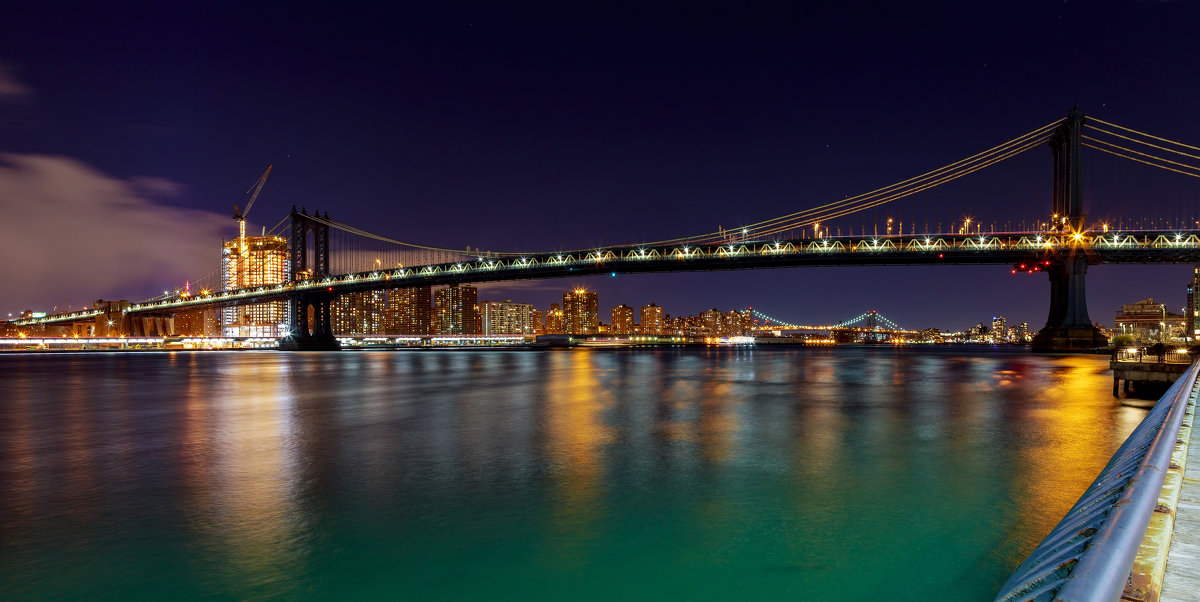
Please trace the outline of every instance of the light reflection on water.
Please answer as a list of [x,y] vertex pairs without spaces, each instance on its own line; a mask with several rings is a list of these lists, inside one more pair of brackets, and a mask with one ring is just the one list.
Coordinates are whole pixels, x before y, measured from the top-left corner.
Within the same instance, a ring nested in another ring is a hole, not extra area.
[[841,349],[727,349],[289,353],[95,354],[0,356],[6,394],[0,409],[0,597],[7,599],[80,597],[157,599],[188,597],[324,599],[366,597],[546,599],[812,597],[818,592],[844,599],[987,599],[1091,481],[1146,411],[1115,405],[1104,356],[1037,356],[1015,351]]

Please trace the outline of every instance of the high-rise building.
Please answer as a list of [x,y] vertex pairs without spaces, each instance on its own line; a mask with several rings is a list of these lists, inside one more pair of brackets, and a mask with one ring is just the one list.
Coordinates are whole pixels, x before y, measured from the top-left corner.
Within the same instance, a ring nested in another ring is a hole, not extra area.
[[[222,283],[225,290],[285,283],[289,280],[288,243],[286,238],[278,236],[260,236],[225,242],[222,251]],[[286,335],[287,325],[286,303],[282,301],[271,302],[223,308],[222,313],[222,331],[225,336],[244,337],[281,337]]]
[[557,303],[552,303],[545,315],[545,334],[564,334],[564,322],[563,311]]
[[533,315],[536,311],[531,304],[521,303],[515,303],[510,300],[506,300],[502,302],[486,301],[481,304],[482,335],[505,334],[535,334]]
[[545,326],[543,314],[544,313],[539,310],[534,309],[532,313],[532,317],[534,329],[534,334],[540,335],[545,333]]
[[1200,340],[1200,266],[1195,266],[1193,270],[1193,278],[1187,287],[1187,299],[1185,329],[1185,339],[1192,341]]
[[374,335],[383,334],[386,303],[386,291],[366,291],[346,294],[337,297],[330,306],[331,324],[334,334],[341,334]]
[[1007,328],[1006,319],[1003,315],[993,316],[991,328],[992,340],[996,343],[1006,342],[1008,329]]
[[437,290],[434,295],[433,317],[436,334],[457,334],[476,335],[480,334],[480,324],[477,299],[478,295],[478,288],[471,286],[450,285],[449,287]]
[[662,319],[662,326],[658,333],[652,334],[662,334],[675,336],[684,334],[685,326],[683,319],[679,317],[673,317],[669,314],[665,314]]
[[725,318],[724,313],[715,308],[701,312],[700,317],[704,330],[704,336],[715,337],[720,337],[727,336],[725,325]]
[[598,305],[598,293],[583,289],[577,289],[563,293],[563,327],[566,334],[579,335],[594,334],[598,332],[600,324]]
[[658,335],[663,334],[664,324],[664,319],[663,308],[651,302],[649,305],[640,307],[640,322],[639,329],[642,334],[653,335]]
[[748,310],[742,311],[732,310],[725,315],[725,328],[726,336],[745,336],[751,334],[753,323],[752,313]]
[[634,309],[624,304],[611,308],[611,322],[610,333],[618,335],[629,335],[634,334],[635,330],[634,315]]
[[425,335],[433,333],[432,322],[432,294],[430,286],[407,288],[388,290],[388,304],[384,316],[384,333],[390,335]]

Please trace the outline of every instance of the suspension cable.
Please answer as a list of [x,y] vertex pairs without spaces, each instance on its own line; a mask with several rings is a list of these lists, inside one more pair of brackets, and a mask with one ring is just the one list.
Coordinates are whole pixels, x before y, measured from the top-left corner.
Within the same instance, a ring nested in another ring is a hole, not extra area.
[[1108,126],[1117,128],[1156,140],[1172,144],[1193,150],[1200,151],[1200,147],[1195,146],[1168,139],[1144,132],[1092,117],[1088,117],[1088,121],[1092,121],[1103,124]]
[[[747,225],[742,228],[755,236],[767,236],[862,211],[918,193],[965,176],[1022,153],[1045,141],[1050,131],[1061,124],[1063,120],[1057,120],[966,158],[869,192]],[[466,249],[439,247],[401,241],[369,232],[353,226],[313,215],[310,219],[348,233],[410,248],[470,256],[471,252]],[[700,243],[721,241],[738,232],[721,229],[712,232],[648,242],[605,245],[608,249],[640,246],[656,246],[677,243],[695,242]],[[538,252],[486,251],[491,256],[518,256],[536,254]],[[559,250],[563,253],[576,253],[591,249]]]
[[900,192],[890,196],[874,200],[859,207],[845,209],[811,218],[802,223],[791,223],[768,230],[755,232],[759,235],[769,235],[818,223],[867,209],[909,196],[954,180],[970,174],[1023,153],[1037,146],[1050,137],[1046,136],[1039,139],[1032,140],[1023,146],[966,170],[946,176],[936,181],[925,183],[921,186]]
[[1138,151],[1121,146],[1111,142],[1084,135],[1083,139],[1108,146],[1118,150],[1135,154],[1144,157],[1175,165],[1200,171],[1200,167],[1167,159],[1154,155]]
[[961,167],[980,161],[1020,144],[1032,137],[1040,137],[1061,124],[1062,120],[1058,120],[974,155],[928,172],[875,190],[838,201],[748,225],[749,228],[770,224],[806,215],[830,207],[847,204],[864,199],[868,199],[910,184],[914,185],[939,176],[945,172],[952,172]]
[[1090,129],[1108,135],[1126,140],[1139,144],[1194,159],[1200,160],[1200,156],[1194,155],[1141,140],[1114,132],[1092,126],[1086,126]]
[[1083,146],[1122,158],[1130,160],[1147,165],[1185,175],[1193,177],[1200,178],[1200,174],[1193,173],[1161,165],[1131,156],[1120,153],[1107,148],[1091,144],[1084,142]]

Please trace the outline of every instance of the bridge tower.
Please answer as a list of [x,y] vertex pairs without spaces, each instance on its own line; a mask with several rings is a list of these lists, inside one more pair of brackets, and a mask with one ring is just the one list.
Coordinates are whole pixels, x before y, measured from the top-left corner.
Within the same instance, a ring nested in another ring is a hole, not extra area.
[[[311,289],[294,295],[288,302],[289,335],[281,339],[279,349],[284,350],[339,350],[340,345],[334,335],[331,322],[331,304],[336,296],[332,292]],[[311,217],[303,209],[297,212],[294,206],[290,215],[291,231],[289,244],[290,250],[291,273],[294,281],[323,278],[330,274],[330,265],[328,213],[323,219],[316,211]],[[312,268],[308,267],[310,250],[313,256]],[[312,233],[313,248],[309,250],[309,237]],[[310,308],[312,315],[311,323],[309,318]]]
[[1046,325],[1034,336],[1033,347],[1034,351],[1076,351],[1105,346],[1108,341],[1091,322],[1086,305],[1085,278],[1089,262],[1086,251],[1071,240],[1070,235],[1083,231],[1085,215],[1082,209],[1081,131],[1086,117],[1076,106],[1068,114],[1049,141],[1053,158],[1053,230],[1062,233],[1064,241],[1070,241],[1070,246],[1062,247],[1050,261],[1047,272],[1050,282],[1050,307]]

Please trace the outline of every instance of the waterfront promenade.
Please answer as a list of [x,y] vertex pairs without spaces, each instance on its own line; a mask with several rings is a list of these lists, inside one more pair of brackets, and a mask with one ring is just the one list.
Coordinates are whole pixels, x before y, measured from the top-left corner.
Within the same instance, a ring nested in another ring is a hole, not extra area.
[[1165,602],[1180,602],[1196,600],[1200,587],[1200,435],[1194,427],[1196,400],[1193,394],[1188,414],[1185,416],[1179,439],[1181,448],[1186,444],[1186,449],[1177,449],[1173,464],[1183,460],[1183,471],[1175,513],[1172,537],[1167,559],[1160,601]]

